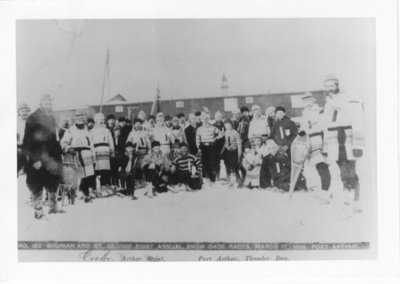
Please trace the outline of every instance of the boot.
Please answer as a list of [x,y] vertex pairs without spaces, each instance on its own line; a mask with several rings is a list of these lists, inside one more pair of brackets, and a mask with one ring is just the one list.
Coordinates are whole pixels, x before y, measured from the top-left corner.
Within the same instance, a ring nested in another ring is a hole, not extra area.
[[35,209],[34,218],[39,220],[43,218],[44,214],[43,210],[41,209]]
[[89,195],[84,197],[84,202],[86,203],[93,202],[93,198]]
[[153,190],[153,186],[151,182],[147,182],[146,187],[146,191],[145,195],[150,198],[153,198],[154,194]]
[[42,207],[42,201],[43,195],[41,191],[40,193],[34,194],[32,192],[32,200],[33,206],[35,211],[34,216],[37,219],[41,219],[44,215],[44,213]]
[[61,209],[58,209],[57,198],[57,193],[55,192],[50,192],[48,193],[49,199],[49,207],[50,205],[49,212],[47,213],[51,214],[64,213],[65,211]]

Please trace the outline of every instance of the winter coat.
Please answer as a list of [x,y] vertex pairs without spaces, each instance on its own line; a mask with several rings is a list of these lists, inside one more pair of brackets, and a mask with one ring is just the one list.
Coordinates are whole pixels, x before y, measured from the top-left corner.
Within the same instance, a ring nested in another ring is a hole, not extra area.
[[285,116],[281,119],[276,119],[274,124],[271,130],[270,137],[280,146],[287,146],[290,148],[293,141],[297,135],[298,131],[296,125],[289,117]]
[[76,152],[80,165],[82,168],[82,178],[87,177],[94,175],[94,149],[93,144],[91,140],[90,134],[86,127],[80,129],[73,125],[67,130],[66,130],[60,143],[65,154],[68,152],[70,148],[73,148]]
[[55,180],[58,180],[62,178],[62,150],[56,134],[57,128],[54,116],[47,114],[40,108],[27,117],[22,149],[28,155],[28,162],[26,166],[27,174],[27,183],[33,183],[37,182],[42,183],[43,181],[34,179],[38,175],[30,175],[34,170],[32,166],[35,162],[40,161],[42,165],[42,170],[44,176],[49,175]]
[[130,160],[130,157],[126,154],[125,154],[121,156],[120,161],[121,172],[128,174],[133,174],[135,169],[136,168],[138,167],[138,163],[140,163],[141,162],[137,160],[137,155],[136,157],[135,153],[131,159],[131,167],[129,170],[127,167]]
[[328,154],[328,158],[333,161],[346,160],[354,160],[353,151],[355,149],[363,150],[365,145],[364,128],[365,128],[363,114],[362,103],[358,100],[340,92],[339,94],[327,97],[324,112],[324,152]]
[[304,131],[308,138],[310,145],[309,153],[307,157],[307,163],[312,166],[324,161],[324,158],[322,154],[323,146],[323,136],[322,121],[323,117],[321,113],[322,109],[316,104],[315,104],[310,107],[303,110],[303,115],[300,122],[300,132]]
[[259,155],[255,149],[251,149],[249,152],[245,152],[243,156],[242,164],[246,171],[245,185],[259,186],[260,172],[262,162],[262,158],[260,154]]
[[242,116],[239,121],[239,124],[237,130],[241,136],[243,143],[248,141],[249,137],[248,136],[249,132],[250,120],[248,117]]
[[171,140],[174,138],[173,137],[171,133],[171,130],[164,126],[160,127],[156,125],[152,130],[151,135],[151,140],[160,142],[161,146],[160,147],[163,154],[167,154],[169,153],[171,149],[171,143],[175,142]]
[[189,152],[194,155],[196,155],[198,151],[196,143],[196,128],[191,125],[189,125],[185,130],[185,134],[189,148]]
[[187,138],[185,134],[184,128],[183,128],[180,126],[177,127],[173,126],[172,126],[170,130],[171,132],[173,143],[177,140],[180,142],[184,142],[187,143]]
[[111,155],[115,153],[114,142],[111,131],[108,128],[95,126],[91,132],[91,140],[93,144],[94,148],[95,161],[96,165],[95,166],[95,170],[110,170],[111,166],[110,161]]
[[253,139],[256,136],[266,136],[268,132],[268,124],[266,118],[263,116],[258,117],[260,118],[256,118],[254,117],[251,121],[249,127],[248,137],[249,139]]

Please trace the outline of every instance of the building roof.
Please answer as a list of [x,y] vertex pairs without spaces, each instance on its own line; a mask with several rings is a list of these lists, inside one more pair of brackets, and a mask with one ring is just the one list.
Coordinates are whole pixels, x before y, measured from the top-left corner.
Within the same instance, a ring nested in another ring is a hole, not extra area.
[[[153,103],[154,101],[155,100],[147,101],[140,101],[130,102],[125,99],[122,95],[119,94],[114,97],[105,103],[103,104],[108,106],[117,105],[132,105],[149,103]],[[231,95],[225,98],[237,98],[250,97],[269,96],[290,95],[297,95],[305,93],[305,91],[301,92],[287,92],[275,93],[253,94],[243,94]],[[164,99],[160,98],[162,102],[178,101],[187,101],[201,99],[209,99],[224,98],[226,97],[215,96],[211,97],[207,96],[208,97],[202,97],[184,98]],[[319,93],[324,91],[322,90],[315,90],[310,92],[314,93]],[[89,106],[93,107],[100,106],[100,104],[92,104]],[[119,99],[114,100],[114,98],[117,98],[120,97],[124,100],[117,100]]]
[[116,102],[127,102],[127,100],[120,94],[118,94],[116,95],[107,101],[107,103]]

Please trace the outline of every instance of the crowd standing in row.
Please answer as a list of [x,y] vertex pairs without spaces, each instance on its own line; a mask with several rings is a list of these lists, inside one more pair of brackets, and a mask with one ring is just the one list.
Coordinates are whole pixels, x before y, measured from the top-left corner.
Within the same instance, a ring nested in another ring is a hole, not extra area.
[[[303,171],[296,185],[297,188],[320,189],[326,192],[327,197],[341,196],[345,187],[354,189],[356,203],[359,199],[359,183],[356,171],[356,159],[363,155],[364,141],[362,126],[362,106],[360,102],[340,92],[339,81],[335,76],[328,76],[324,82],[327,94],[325,108],[319,106],[311,93],[307,92],[303,96],[304,109],[299,128],[288,116],[284,106],[268,107],[264,116],[259,105],[233,110],[231,117],[224,119],[223,114],[217,110],[212,123],[208,112],[198,112],[188,115],[188,121],[182,112],[171,118],[161,112],[149,117],[141,110],[132,122],[121,116],[117,121],[115,116],[98,113],[88,120],[84,112],[76,111],[71,123],[65,121],[59,129],[52,113],[52,97],[46,94],[41,97],[39,109],[29,115],[30,109],[25,103],[18,107],[18,172],[25,171],[27,176],[26,182],[32,194],[35,217],[39,219],[43,216],[42,201],[43,188],[47,190],[50,213],[58,213],[57,194],[60,184],[68,183],[63,173],[63,163],[69,158],[75,159],[79,170],[79,190],[83,192],[85,202],[91,202],[94,197],[99,197],[105,188],[122,191],[136,200],[135,189],[144,188],[146,197],[153,198],[157,193],[200,190],[206,182],[209,188],[215,188],[215,182],[220,179],[220,175],[226,175],[226,183],[230,188],[269,189],[276,191],[288,191],[290,186],[291,164],[291,146],[297,135],[306,136],[310,146]],[[225,166],[222,174],[221,164]]]

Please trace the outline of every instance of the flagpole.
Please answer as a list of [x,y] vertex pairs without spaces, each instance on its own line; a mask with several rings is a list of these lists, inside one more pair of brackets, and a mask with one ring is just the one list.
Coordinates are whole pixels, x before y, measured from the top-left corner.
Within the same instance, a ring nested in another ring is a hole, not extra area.
[[153,102],[150,114],[153,115],[154,115],[157,110],[157,106],[155,105],[157,105],[160,98],[160,91],[159,80],[157,83],[157,92],[155,100]]
[[105,87],[106,80],[108,76],[109,72],[108,73],[109,63],[110,54],[109,49],[107,49],[106,56],[106,60],[104,73],[102,89],[101,101],[100,108],[100,113],[102,113],[103,109],[103,103],[104,99]]

